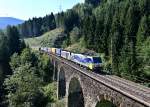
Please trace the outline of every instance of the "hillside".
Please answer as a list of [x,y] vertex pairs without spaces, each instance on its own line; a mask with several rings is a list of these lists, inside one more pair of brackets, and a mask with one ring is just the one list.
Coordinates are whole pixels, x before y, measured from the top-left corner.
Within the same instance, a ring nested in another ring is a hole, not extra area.
[[5,28],[9,25],[16,25],[20,24],[24,22],[23,20],[11,17],[0,17],[0,29],[4,29]]
[[53,46],[57,47],[61,47],[60,46],[62,43],[62,41],[59,41],[64,38],[65,38],[65,34],[63,32],[65,31],[61,28],[57,28],[57,29],[49,31],[50,32],[47,32],[41,36],[40,37],[36,37],[30,38],[25,39],[25,43],[29,45],[30,46],[44,46],[55,47]]
[[[41,37],[27,40],[32,45],[37,46],[37,45],[41,46],[45,46],[62,47],[67,50],[76,52],[81,53],[89,53],[92,49],[93,53],[98,53],[101,55],[103,55],[108,65],[106,68],[106,71],[108,69],[115,75],[138,82],[144,83],[144,84],[148,82],[150,77],[150,62],[149,58],[150,52],[149,53],[150,47],[150,30],[149,32],[150,27],[149,25],[150,19],[149,8],[148,4],[148,0],[105,0],[100,2],[100,0],[86,0],[85,3],[75,5],[73,8],[55,15],[55,21],[56,28],[63,27],[64,31],[67,35],[65,39],[59,39],[58,41],[56,36],[43,36],[46,35],[58,35],[55,31],[49,32],[45,34]],[[39,18],[36,25],[32,31],[29,26],[26,31],[31,32],[35,31],[35,36],[38,36],[38,31],[42,31],[45,32],[49,31],[47,24],[51,26],[47,20],[44,25],[40,25],[41,19]],[[54,37],[56,39],[50,39]],[[30,20],[27,22],[30,23]],[[55,45],[59,43],[59,45]]]
[[[59,85],[53,77],[57,72],[53,72],[55,67],[52,65],[50,56],[42,52],[35,50],[33,51],[30,47],[48,47],[63,48],[63,50],[67,50],[72,52],[95,56],[99,55],[102,60],[100,73],[92,72],[96,75],[109,77],[110,80],[118,76],[122,77],[115,80],[118,85],[120,81],[123,84],[121,90],[125,85],[130,87],[124,87],[132,91],[136,91],[140,96],[131,100],[137,104],[129,104],[135,107],[140,106],[137,102],[143,105],[149,100],[144,98],[146,97],[140,93],[145,92],[147,93],[147,98],[149,90],[142,89],[143,86],[131,87],[130,83],[120,80],[123,78],[141,84],[150,88],[150,7],[150,0],[84,0],[84,3],[76,4],[72,9],[68,9],[55,14],[51,13],[43,17],[35,17],[26,21],[16,26],[9,26],[5,29],[0,30],[0,107],[63,107],[67,105],[65,94],[62,88],[65,88],[64,79],[59,77]],[[19,8],[20,10],[26,18],[29,14],[33,15],[37,12],[43,16],[43,15],[38,9],[42,9],[45,14],[45,8],[40,8],[41,5],[47,8],[47,5],[42,5],[43,1],[38,0],[30,3],[21,3],[14,0],[13,3],[18,4],[14,6]],[[75,100],[81,97],[83,93],[77,89],[82,87],[74,87],[70,86],[68,100],[67,102],[69,107],[80,107],[79,102],[84,102],[81,100]],[[116,107],[112,105],[106,105],[110,102],[105,97],[104,103],[100,101],[95,107]],[[6,26],[4,22],[11,25],[13,21],[8,17],[0,20],[0,28],[2,25],[2,28]],[[97,58],[93,58],[93,60],[88,63],[91,66],[96,67],[100,64],[97,63]],[[5,1],[6,6],[1,3],[2,8],[9,8],[14,5],[6,0]],[[49,0],[49,4],[47,1],[48,8],[51,8],[50,4],[55,4],[54,2]],[[31,6],[31,10],[27,9],[27,14],[25,14],[23,7],[29,8]],[[71,80],[70,84],[73,84],[78,81]],[[84,73],[90,72],[87,68]],[[15,9],[10,11],[16,13]],[[115,98],[124,99],[119,96]],[[86,69],[84,66],[80,66],[81,68]],[[30,5],[35,4],[34,8]],[[57,98],[57,94],[59,94],[59,99]],[[112,98],[111,100],[112,104],[114,101]],[[146,99],[145,103],[142,99]],[[65,0],[63,4],[65,7]],[[35,6],[38,7],[36,10]],[[73,89],[77,88],[76,91]],[[116,106],[118,106],[117,102]]]
[[92,55],[93,56],[100,55],[97,53],[93,50],[92,50],[85,48],[82,42],[82,41],[75,43],[71,45],[64,49],[66,50],[77,53],[83,53],[87,55]]

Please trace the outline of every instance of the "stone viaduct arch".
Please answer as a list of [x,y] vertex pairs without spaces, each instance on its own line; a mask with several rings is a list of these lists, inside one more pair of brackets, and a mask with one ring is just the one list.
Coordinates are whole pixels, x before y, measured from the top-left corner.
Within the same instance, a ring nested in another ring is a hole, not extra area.
[[65,97],[66,93],[66,83],[65,72],[63,68],[64,67],[61,67],[59,72],[58,75],[59,73],[58,78],[58,98],[60,99]]
[[54,66],[55,64],[54,69],[54,80],[57,81],[58,79],[58,62],[57,61],[53,62],[55,63]]
[[68,107],[84,107],[84,99],[83,95],[82,88],[78,79],[74,77],[75,78],[72,78],[69,84],[68,95],[68,105],[67,103]]
[[[67,71],[65,70],[70,70],[66,68],[68,67],[63,67],[63,65],[62,65],[58,67],[59,71],[58,69],[58,98],[60,99],[65,98],[66,102],[66,107],[100,107],[95,105],[101,101],[101,100],[105,99],[106,101],[110,101],[111,103],[111,99],[113,99],[109,97],[111,96],[105,94],[104,96],[103,94],[93,99],[93,97],[92,99],[88,93],[87,95],[87,92],[86,87],[88,87],[88,86],[84,86],[84,82],[81,78],[85,77],[83,75],[83,77],[75,73]],[[117,107],[115,106],[109,106],[112,107]],[[91,87],[90,84],[89,87]],[[92,90],[92,89],[93,88],[89,89]],[[113,104],[113,101],[112,102]]]
[[105,107],[103,106],[108,107],[116,107],[112,102],[104,99],[101,99],[101,101],[98,101],[95,106],[96,107]]
[[[81,94],[81,101],[84,101],[80,104],[84,106],[80,106],[82,107],[99,107],[98,104],[103,100],[110,102],[114,105],[109,107],[148,107],[138,102],[137,101],[121,92],[120,92],[113,88],[103,82],[101,82],[103,79],[102,80],[96,79],[92,73],[82,70],[84,71],[82,71],[76,67],[72,67],[61,60],[57,59],[54,58],[55,61],[54,66],[58,69],[56,75],[57,73],[57,79],[58,87],[57,91],[58,97],[59,99],[64,98],[66,103],[66,107],[79,107],[76,105],[72,106],[72,104],[70,103],[73,93],[79,98]],[[75,86],[73,85],[74,83],[75,85]],[[76,100],[77,102],[78,100],[78,99]]]

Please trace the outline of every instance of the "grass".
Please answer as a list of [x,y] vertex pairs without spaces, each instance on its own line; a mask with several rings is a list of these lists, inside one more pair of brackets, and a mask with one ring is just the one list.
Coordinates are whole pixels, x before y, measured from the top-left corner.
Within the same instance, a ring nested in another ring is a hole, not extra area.
[[37,47],[35,46],[41,47],[42,46],[53,47],[55,45],[55,41],[59,38],[60,38],[65,35],[63,35],[64,30],[61,28],[57,28],[57,29],[50,31],[44,34],[39,37],[36,37],[24,39],[26,44],[32,47],[32,46]]
[[78,41],[80,42],[77,42],[71,45],[64,49],[75,53],[82,53],[88,55],[97,56],[97,53],[95,51],[87,49],[88,48],[84,48],[86,47],[84,46],[82,38]]

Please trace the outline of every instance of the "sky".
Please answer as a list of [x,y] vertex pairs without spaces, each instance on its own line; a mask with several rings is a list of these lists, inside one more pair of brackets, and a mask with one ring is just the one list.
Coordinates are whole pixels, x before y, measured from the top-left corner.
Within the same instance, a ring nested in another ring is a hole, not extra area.
[[[66,11],[64,10],[72,8],[75,4],[84,2],[84,0],[0,0],[0,17],[13,17],[25,20],[28,20],[29,18],[38,17],[42,17],[46,15],[46,14],[50,14],[51,12],[56,13],[60,11],[61,10]],[[61,4],[61,8],[60,10],[60,6]]]

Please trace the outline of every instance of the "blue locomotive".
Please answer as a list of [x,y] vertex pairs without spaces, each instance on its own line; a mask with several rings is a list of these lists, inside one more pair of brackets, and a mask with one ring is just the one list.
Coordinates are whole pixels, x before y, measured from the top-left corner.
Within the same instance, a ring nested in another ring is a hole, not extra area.
[[55,55],[71,61],[76,63],[93,71],[98,70],[96,69],[100,70],[102,66],[102,61],[100,57],[98,56],[90,56],[82,54],[79,54],[67,51],[59,48],[55,48],[41,47],[40,50],[50,54],[54,54]]

